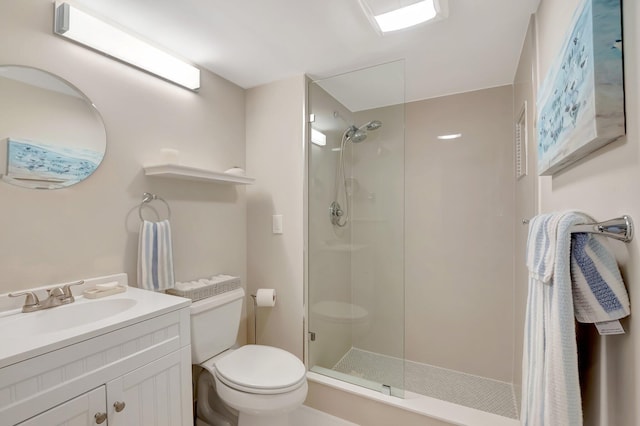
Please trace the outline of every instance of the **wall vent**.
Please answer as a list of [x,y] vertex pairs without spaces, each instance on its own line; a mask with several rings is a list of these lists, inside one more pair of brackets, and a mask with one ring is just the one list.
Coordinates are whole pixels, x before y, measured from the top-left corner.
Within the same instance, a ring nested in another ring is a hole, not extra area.
[[527,136],[528,132],[527,125],[527,102],[525,101],[522,107],[515,126],[515,176],[518,181],[520,179],[528,174],[527,147],[528,143]]

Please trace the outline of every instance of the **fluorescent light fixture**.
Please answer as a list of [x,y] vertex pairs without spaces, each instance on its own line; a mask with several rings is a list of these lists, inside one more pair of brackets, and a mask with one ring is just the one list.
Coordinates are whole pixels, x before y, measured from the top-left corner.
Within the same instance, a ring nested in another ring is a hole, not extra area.
[[89,47],[162,78],[192,90],[197,90],[200,86],[200,70],[193,66],[107,23],[66,3],[57,2],[55,6],[54,21],[54,29],[55,33]]
[[457,133],[455,134],[449,134],[441,135],[437,136],[437,139],[444,140],[450,140],[457,139],[462,137],[462,135],[461,133]]
[[323,133],[317,130],[312,128],[311,131],[311,142],[319,146],[325,146],[326,144],[326,135]]
[[448,15],[448,0],[423,0],[415,1],[409,4],[405,1],[405,6],[389,10],[389,1],[385,0],[360,0],[361,5],[373,25],[383,33],[396,31],[404,29],[429,21],[445,19]]

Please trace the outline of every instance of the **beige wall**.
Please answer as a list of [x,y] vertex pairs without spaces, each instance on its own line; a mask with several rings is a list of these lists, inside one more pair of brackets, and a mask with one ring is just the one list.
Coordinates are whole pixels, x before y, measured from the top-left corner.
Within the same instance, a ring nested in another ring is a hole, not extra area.
[[[598,220],[606,220],[626,213],[636,220],[640,217],[640,199],[638,195],[638,183],[640,179],[640,155],[639,151],[640,129],[638,125],[640,88],[637,77],[639,72],[638,52],[640,48],[640,35],[637,24],[640,20],[640,9],[637,1],[623,0],[623,10],[626,112],[627,122],[627,136],[604,147],[550,178],[540,179],[540,194],[541,212],[547,212],[568,209],[578,209],[588,213]],[[627,331],[626,335],[609,337],[589,346],[590,371],[597,373],[602,366],[606,372],[600,384],[595,380],[586,384],[588,396],[585,401],[585,425],[631,426],[640,423],[640,407],[637,403],[640,380],[640,370],[637,365],[640,341],[637,336],[640,318],[636,312],[622,322]],[[540,81],[542,82],[559,48],[578,0],[562,1],[543,0],[536,15],[537,25]],[[640,281],[640,243],[637,238],[630,243],[611,242],[628,288],[634,312],[637,306],[634,302],[640,295],[636,284]],[[605,359],[601,354],[599,344],[604,344]],[[601,401],[606,402],[601,409],[594,409]],[[599,402],[600,392],[607,397]]]
[[[53,6],[50,0],[9,0],[0,2],[0,63],[28,65],[49,71],[74,84],[93,101],[103,116],[107,133],[107,150],[103,163],[89,179],[69,188],[51,191],[31,190],[0,183],[2,238],[0,245],[0,293],[8,291],[126,271],[132,284],[136,279],[136,255],[139,222],[137,208],[144,191],[154,192],[166,199],[171,206],[176,280],[186,280],[221,273],[237,275],[246,280],[246,212],[245,189],[241,187],[144,177],[142,163],[157,161],[160,148],[171,147],[180,149],[184,163],[220,171],[235,165],[245,167],[245,106],[243,89],[209,72],[202,72],[202,87],[198,93],[186,90],[58,37],[52,34]],[[245,341],[243,326],[239,341]]]
[[[513,347],[513,238],[514,184],[512,136],[512,87],[506,86],[411,103],[406,108],[406,357],[411,360],[505,381],[512,381]],[[462,138],[450,141],[437,140],[436,135],[462,133]]]
[[[303,122],[305,91],[305,78],[302,75],[251,89],[246,92],[246,133],[247,169],[257,182],[247,190],[248,280],[247,290],[253,294],[259,288],[276,288],[278,299],[275,308],[258,308],[258,343],[283,348],[303,359],[303,290],[304,286],[303,265],[304,240],[303,233],[303,189],[304,177]],[[283,234],[277,235],[272,233],[272,215],[283,215]],[[250,320],[250,330],[254,326]],[[250,316],[254,310],[250,307]]]
[[515,240],[514,279],[514,350],[513,377],[514,389],[519,407],[521,392],[521,387],[524,326],[528,287],[528,272],[524,260],[526,256],[526,246],[528,235],[528,226],[522,221],[535,216],[537,209],[537,175],[535,167],[535,160],[537,153],[535,134],[535,93],[537,77],[536,75],[535,20],[532,16],[522,50],[514,81],[514,122],[520,121],[520,115],[525,114],[523,123],[526,130],[525,138],[528,168],[527,174],[516,181],[515,192],[514,236]]

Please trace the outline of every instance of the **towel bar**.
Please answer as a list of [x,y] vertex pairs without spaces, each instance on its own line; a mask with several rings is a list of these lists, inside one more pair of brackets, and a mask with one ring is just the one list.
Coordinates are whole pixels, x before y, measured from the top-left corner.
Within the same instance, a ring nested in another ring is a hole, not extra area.
[[[619,240],[627,243],[632,241],[634,232],[633,222],[630,216],[625,215],[621,217],[597,223],[583,224],[574,225],[571,229],[571,233],[594,233]],[[530,222],[530,219],[522,219],[522,224],[527,226]]]
[[587,224],[582,224],[574,225],[571,229],[572,234],[580,232],[587,233],[594,233],[599,234],[625,242],[630,242],[633,238],[633,222],[630,216],[624,214],[624,216],[602,222]]

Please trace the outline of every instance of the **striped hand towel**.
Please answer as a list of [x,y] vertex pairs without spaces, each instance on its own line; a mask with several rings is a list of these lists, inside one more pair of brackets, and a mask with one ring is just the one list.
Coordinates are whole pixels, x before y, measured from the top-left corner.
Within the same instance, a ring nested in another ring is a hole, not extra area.
[[160,291],[174,287],[174,278],[170,224],[168,220],[164,220],[157,222],[143,221],[140,228],[138,252],[138,287],[149,290]]
[[571,240],[571,271],[573,298],[576,319],[583,323],[592,323],[619,319],[630,315],[630,304],[628,295],[615,258],[605,241],[606,237],[583,233],[574,233]]

